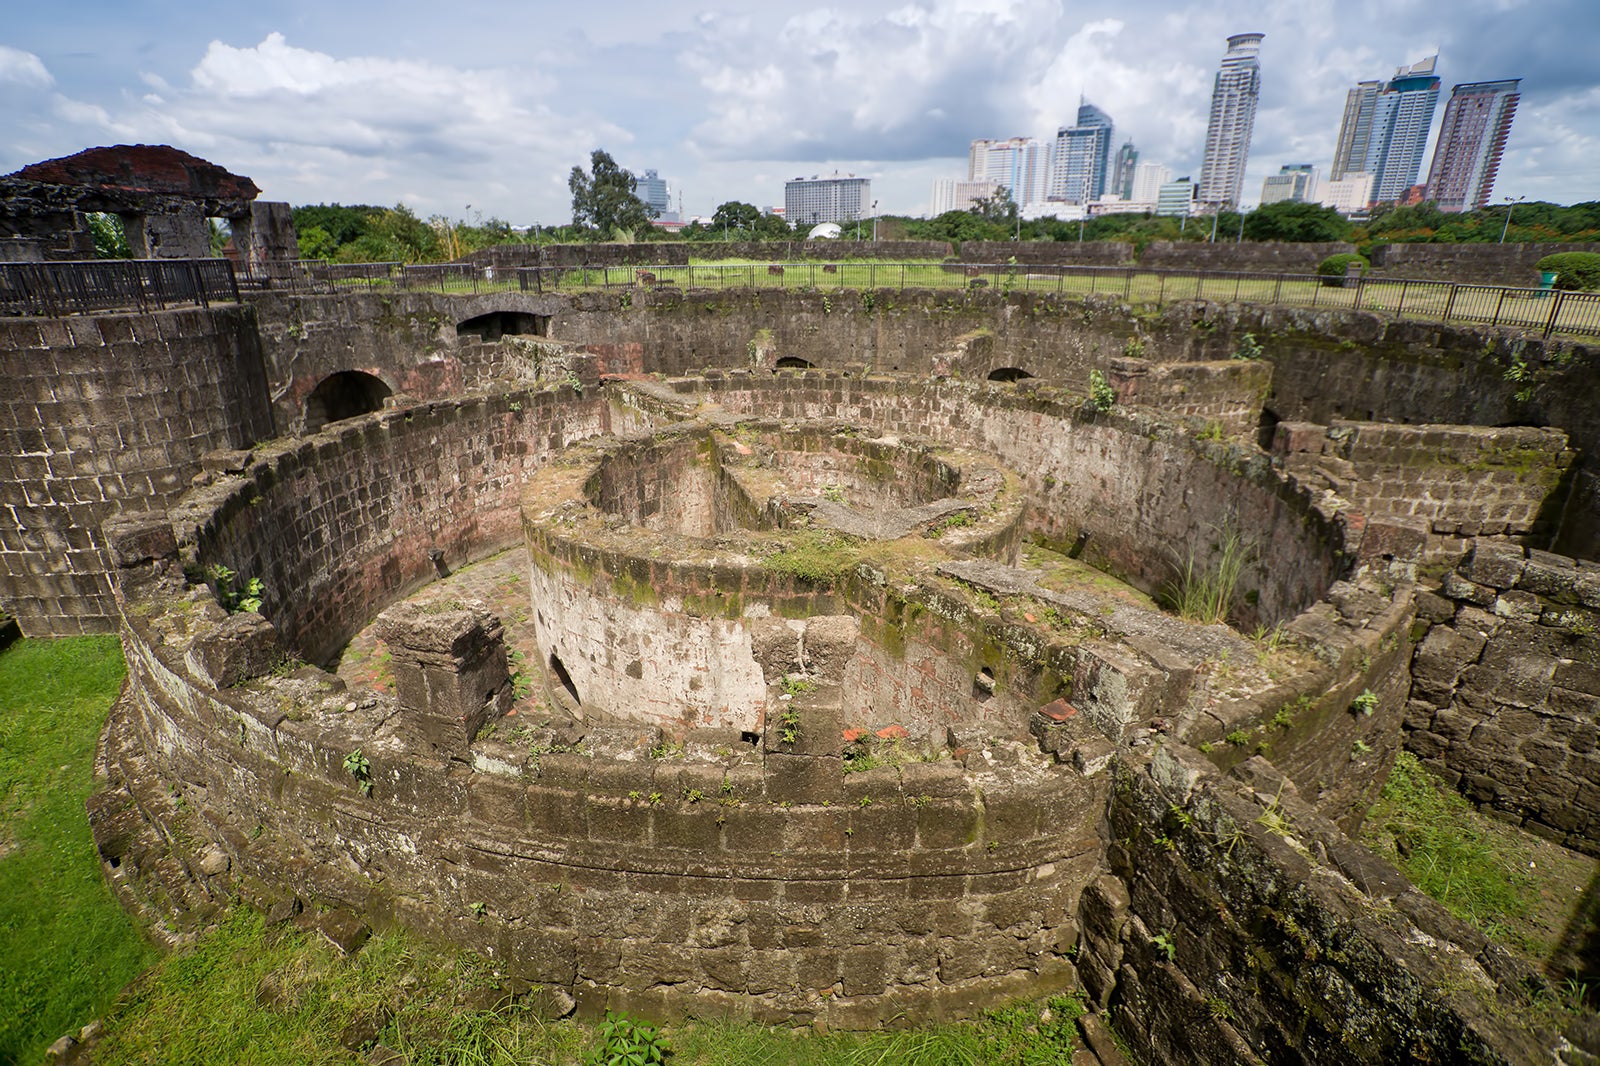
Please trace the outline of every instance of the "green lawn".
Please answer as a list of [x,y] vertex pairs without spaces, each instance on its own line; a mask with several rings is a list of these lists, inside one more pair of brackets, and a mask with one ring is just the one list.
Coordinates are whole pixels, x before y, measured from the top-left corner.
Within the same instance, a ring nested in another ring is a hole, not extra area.
[[[375,1041],[400,1051],[413,1066],[591,1062],[605,1040],[601,1026],[542,1021],[528,1000],[511,1002],[493,965],[470,953],[440,951],[399,933],[379,934],[353,955],[343,956],[323,938],[268,924],[248,908],[234,907],[190,948],[162,956],[141,938],[136,924],[117,906],[102,876],[85,818],[95,740],[125,673],[115,637],[19,642],[0,655],[0,1066],[41,1063],[49,1043],[98,1017],[106,1024],[93,1061],[106,1064],[357,1064]],[[659,1036],[674,1053],[670,1061],[699,1066],[799,1066],[816,1062],[863,1066],[1042,1066],[1070,1059],[1080,1001],[1059,997],[991,1011],[973,1022],[899,1031],[855,1034],[773,1029],[741,1022],[688,1022],[666,1026]]]
[[89,637],[49,641],[22,640],[0,654],[0,1063],[35,1063],[49,1044],[107,1010],[118,990],[157,957],[115,900],[103,878],[85,816],[95,739],[125,674],[121,650],[116,637]]

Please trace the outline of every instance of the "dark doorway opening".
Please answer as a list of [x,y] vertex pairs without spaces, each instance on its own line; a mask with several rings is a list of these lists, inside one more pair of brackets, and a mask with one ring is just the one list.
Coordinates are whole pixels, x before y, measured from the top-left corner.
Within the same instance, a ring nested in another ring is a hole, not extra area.
[[357,371],[341,371],[323,379],[307,399],[305,407],[306,432],[313,432],[330,423],[379,410],[393,392],[382,380],[370,374]]
[[815,368],[815,364],[807,360],[797,357],[790,356],[777,359],[775,363],[775,369],[810,369]]

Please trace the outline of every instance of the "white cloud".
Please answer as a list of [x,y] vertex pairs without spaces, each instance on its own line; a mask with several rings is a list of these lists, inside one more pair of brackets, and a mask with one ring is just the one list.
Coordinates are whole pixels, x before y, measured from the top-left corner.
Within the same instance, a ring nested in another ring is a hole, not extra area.
[[0,45],[0,85],[13,84],[28,88],[49,88],[55,81],[40,58],[34,54],[4,45]]

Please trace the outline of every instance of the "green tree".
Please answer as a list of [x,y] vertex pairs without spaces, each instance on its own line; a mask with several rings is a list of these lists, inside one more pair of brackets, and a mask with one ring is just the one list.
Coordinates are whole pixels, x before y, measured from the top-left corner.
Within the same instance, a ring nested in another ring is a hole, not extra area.
[[728,201],[718,206],[713,215],[710,225],[713,230],[726,234],[732,239],[743,239],[744,231],[754,232],[763,214],[755,205],[738,201]]
[[87,222],[95,244],[95,257],[103,259],[130,259],[132,254],[120,216],[106,213],[89,213],[87,217]]
[[1318,204],[1305,202],[1283,201],[1264,205],[1247,215],[1244,221],[1244,236],[1253,241],[1318,242],[1342,241],[1348,239],[1351,225],[1335,209]]
[[596,148],[591,154],[591,170],[586,173],[582,167],[573,167],[569,178],[574,224],[592,226],[600,239],[625,231],[631,235],[644,232],[653,216],[653,210],[636,195],[636,180],[630,172],[618,166],[607,152]]
[[969,210],[987,222],[1002,224],[1015,224],[1019,208],[1014,200],[1010,189],[1005,186],[998,186],[992,196],[976,198]]

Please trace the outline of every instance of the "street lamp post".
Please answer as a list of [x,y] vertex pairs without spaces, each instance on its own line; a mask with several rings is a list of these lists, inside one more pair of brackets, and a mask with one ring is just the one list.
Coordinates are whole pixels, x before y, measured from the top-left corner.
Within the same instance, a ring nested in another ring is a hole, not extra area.
[[872,239],[875,243],[878,239],[878,218],[877,213],[878,201],[873,201],[870,208],[873,212],[873,234]]
[[1515,205],[1526,200],[1526,195],[1513,198],[1508,196],[1504,198],[1508,207],[1507,213],[1499,240],[1501,244],[1505,243],[1506,238]]

